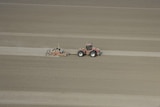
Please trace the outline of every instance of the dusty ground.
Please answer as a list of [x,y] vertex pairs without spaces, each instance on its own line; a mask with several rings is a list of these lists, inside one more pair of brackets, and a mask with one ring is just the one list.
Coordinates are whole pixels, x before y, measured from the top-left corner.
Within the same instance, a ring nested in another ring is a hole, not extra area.
[[[160,11],[159,2],[148,0],[144,3],[143,0],[132,1],[124,0],[119,4],[117,0],[113,1],[109,0],[98,2],[90,0],[79,2],[70,0],[66,3],[64,0],[54,1],[47,0],[47,2],[40,0],[37,2],[36,0],[32,1],[21,0],[10,1],[0,0],[0,46],[13,47],[31,47],[40,48],[55,47],[59,42],[63,48],[72,49],[76,49],[83,46],[87,42],[93,42],[98,47],[104,50],[110,50],[131,51],[160,52],[160,29]],[[83,97],[89,99],[86,101],[82,101],[81,105],[73,105],[78,107],[85,107],[88,101],[93,101],[93,99],[88,97],[93,95],[97,99],[99,94],[107,97],[107,95],[122,95],[126,97],[120,98],[116,101],[113,96],[113,100],[106,99],[106,102],[110,101],[109,105],[103,105],[105,101],[99,106],[110,107],[117,107],[119,103],[119,107],[147,107],[146,104],[150,107],[159,107],[160,87],[159,82],[160,84],[160,58],[156,57],[149,57],[107,56],[103,56],[95,58],[86,57],[80,58],[74,55],[68,57],[56,58],[33,56],[0,55],[0,94],[3,95],[3,91],[10,92],[18,92],[22,91],[27,92],[45,92],[54,93],[58,92],[63,93],[82,93],[82,95],[89,93],[91,95]],[[1,99],[0,106],[7,106],[44,106],[37,103],[25,104],[21,103],[17,100],[17,102],[11,102],[6,95],[0,97],[2,99],[7,99],[3,102]],[[72,104],[67,105],[45,104],[48,106],[52,106],[69,107],[73,106]],[[140,98],[140,102],[136,102],[137,100],[131,98]],[[117,101],[120,100],[124,100],[123,104]],[[17,99],[23,97],[21,96],[17,96]],[[55,101],[62,101],[59,99],[55,99]],[[148,100],[151,96],[154,99]],[[81,102],[81,98],[79,98],[78,102]],[[97,104],[99,104],[100,100],[97,100]],[[146,96],[146,100],[142,98]],[[63,99],[62,103],[67,99]]]

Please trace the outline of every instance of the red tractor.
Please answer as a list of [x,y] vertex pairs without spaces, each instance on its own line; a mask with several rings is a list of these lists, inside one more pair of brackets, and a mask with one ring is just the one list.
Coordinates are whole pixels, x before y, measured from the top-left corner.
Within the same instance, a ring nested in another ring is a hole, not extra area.
[[85,55],[90,55],[88,56],[93,57],[100,56],[102,53],[99,48],[93,47],[94,46],[90,43],[87,43],[86,46],[86,48],[80,48],[77,54],[79,57],[83,57]]

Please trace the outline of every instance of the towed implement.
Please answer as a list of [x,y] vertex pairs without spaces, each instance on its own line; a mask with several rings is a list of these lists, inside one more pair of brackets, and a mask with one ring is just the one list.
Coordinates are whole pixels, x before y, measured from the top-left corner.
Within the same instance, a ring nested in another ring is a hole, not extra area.
[[59,56],[57,57],[62,56],[69,56],[70,54],[70,53],[65,51],[61,48],[55,48],[47,50],[46,55],[47,56]]

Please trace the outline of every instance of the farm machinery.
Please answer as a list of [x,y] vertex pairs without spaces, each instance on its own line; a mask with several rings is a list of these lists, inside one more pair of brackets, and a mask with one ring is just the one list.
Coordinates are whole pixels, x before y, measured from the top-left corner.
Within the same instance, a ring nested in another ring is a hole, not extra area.
[[103,53],[101,51],[99,48],[93,47],[94,46],[90,43],[87,43],[85,48],[80,48],[77,53],[78,56],[81,57],[86,56],[84,55],[89,55],[90,57],[94,57],[99,56]]

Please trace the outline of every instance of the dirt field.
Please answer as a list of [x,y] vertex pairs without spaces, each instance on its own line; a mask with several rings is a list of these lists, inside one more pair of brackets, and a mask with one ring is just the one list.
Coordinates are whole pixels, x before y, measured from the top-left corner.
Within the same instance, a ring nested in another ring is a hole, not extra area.
[[[101,0],[98,2],[94,0],[82,0],[81,2],[77,0],[68,0],[67,2],[64,0],[46,0],[46,3],[42,0],[8,0],[7,2],[4,0],[0,0],[0,48],[5,47],[8,49],[19,47],[15,51],[8,50],[9,54],[2,54],[2,49],[0,52],[0,106],[31,107],[40,106],[51,107],[102,107],[160,107],[160,77],[160,58],[153,54],[152,57],[143,53],[148,52],[156,53],[160,52],[160,3],[155,0],[146,0],[145,4],[142,0],[135,0],[134,2],[129,0],[123,0],[119,3],[118,0]],[[106,55],[94,58],[91,58],[87,56],[80,58],[75,55],[67,57],[61,57],[57,58],[53,57],[47,57],[40,55],[27,55],[25,48],[49,48],[56,47],[58,43],[65,49],[77,49],[84,46],[85,42],[91,42],[96,46],[105,51]],[[129,54],[133,54],[129,56],[117,54],[113,52],[122,52]],[[13,53],[24,48],[24,51],[16,55]],[[141,56],[132,55],[135,53],[141,52]],[[106,53],[112,51],[112,53]]]

